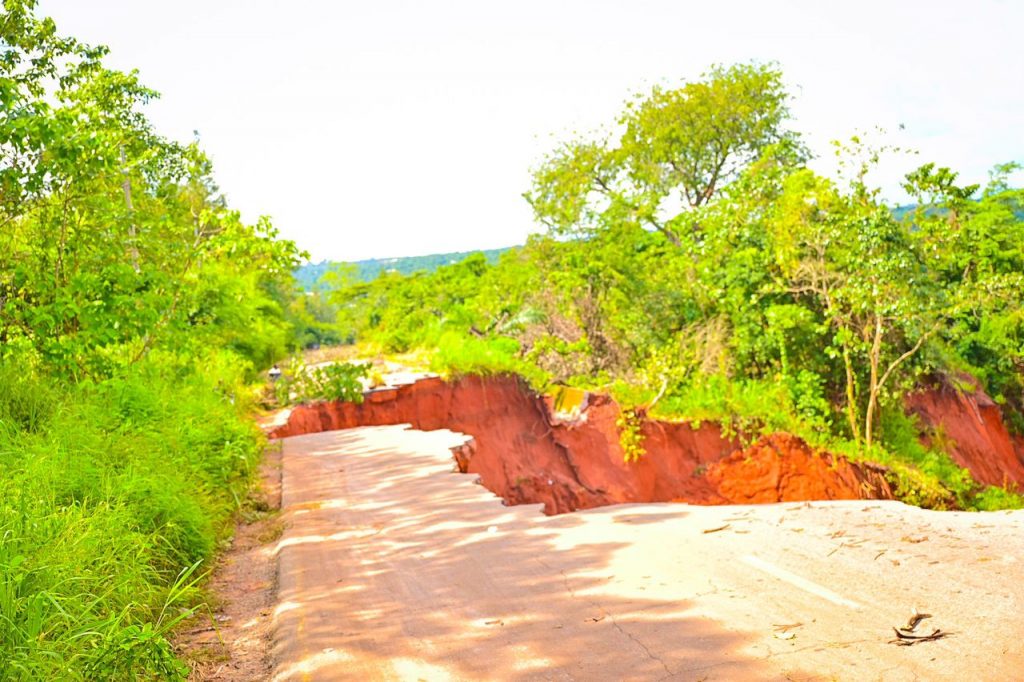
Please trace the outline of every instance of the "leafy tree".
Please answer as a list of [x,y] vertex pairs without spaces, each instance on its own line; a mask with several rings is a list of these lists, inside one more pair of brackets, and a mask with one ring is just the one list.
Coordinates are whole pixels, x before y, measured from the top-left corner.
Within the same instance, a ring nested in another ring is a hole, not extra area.
[[[102,377],[121,364],[138,362],[159,342],[167,342],[203,323],[208,332],[219,325],[221,335],[207,334],[208,342],[225,341],[234,334],[249,338],[252,322],[279,319],[282,303],[295,296],[291,274],[300,254],[293,244],[278,241],[269,222],[246,228],[216,193],[208,160],[196,145],[182,146],[158,136],[140,108],[154,96],[135,76],[104,68],[99,61],[105,50],[83,47],[73,40],[57,39],[52,21],[30,19],[30,3],[12,3],[3,23],[8,115],[0,123],[4,225],[2,246],[8,257],[0,271],[0,338],[7,346],[28,345],[70,377]],[[286,324],[271,322],[280,329],[264,335],[263,349],[232,341],[261,366],[285,351],[290,333]]]
[[[798,259],[791,261],[790,292],[814,296],[833,333],[832,350],[842,356],[846,380],[847,415],[855,440],[859,441],[862,435],[869,450],[874,442],[874,427],[880,395],[902,364],[913,357],[937,330],[947,305],[941,283],[925,268],[918,245],[907,227],[896,222],[887,208],[858,200],[857,195],[843,196],[818,183],[818,189],[825,189],[825,201],[803,216],[804,220],[786,222],[801,229],[796,234]],[[858,418],[859,383],[856,362],[862,357],[867,365],[867,381],[862,433]]]
[[1020,416],[1024,411],[1024,321],[1022,301],[1024,289],[1024,191],[1010,188],[1006,178],[1020,166],[1011,163],[998,165],[992,170],[990,182],[977,197],[978,185],[958,186],[956,172],[926,164],[908,176],[906,188],[917,200],[916,210],[908,217],[928,256],[929,267],[938,272],[945,286],[956,292],[956,309],[938,333],[942,339],[955,347],[951,358],[947,350],[946,364],[963,363],[964,368],[981,378],[998,402],[1008,406],[1007,415],[1019,430],[1024,424]]
[[534,188],[527,196],[539,220],[560,234],[589,234],[627,221],[658,231],[675,246],[700,243],[702,230],[696,210],[704,206],[768,147],[785,143],[799,156],[798,137],[785,129],[789,114],[780,72],[772,65],[747,64],[713,68],[699,80],[675,89],[654,88],[651,94],[629,103],[617,123],[625,130],[615,147],[604,141],[571,142],[547,159],[534,174]]

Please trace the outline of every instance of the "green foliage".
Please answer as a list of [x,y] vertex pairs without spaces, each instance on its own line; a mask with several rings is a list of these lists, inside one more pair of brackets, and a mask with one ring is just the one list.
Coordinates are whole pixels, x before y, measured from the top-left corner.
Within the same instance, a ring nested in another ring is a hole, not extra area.
[[520,347],[516,340],[505,337],[482,339],[449,331],[440,338],[431,359],[431,369],[446,376],[516,374],[525,378],[530,385],[539,390],[545,388],[549,382],[549,377],[534,365],[524,361],[519,355]]
[[364,389],[362,381],[370,376],[371,364],[335,362],[309,368],[298,358],[294,358],[274,386],[278,403],[282,405],[320,401],[362,402]]
[[252,227],[242,224],[238,214],[227,209],[212,179],[211,164],[196,144],[184,146],[156,135],[141,106],[157,95],[143,86],[135,76],[104,68],[101,59],[105,51],[57,37],[52,21],[31,19],[32,2],[11,2],[2,24],[5,59],[0,61],[5,116],[0,117],[0,253],[0,340],[6,353],[11,346],[34,351],[39,360],[69,379],[102,378],[141,360],[157,346],[232,347],[255,365],[265,364],[288,350],[292,331],[280,312],[296,294],[291,273],[302,255],[291,242],[275,240],[276,232],[265,218]]
[[[699,80],[668,91],[656,86],[651,93],[628,103],[618,122],[625,129],[617,146],[610,146],[605,140],[572,142],[553,153],[535,173],[533,190],[526,195],[540,221],[559,234],[591,235],[627,222],[655,229],[677,246],[700,241],[703,230],[695,210],[705,205],[767,147],[784,143],[796,148],[796,137],[783,128],[790,115],[779,71],[771,65],[741,64],[728,67],[715,66]],[[663,209],[675,199],[690,209],[666,219]]]
[[988,486],[974,497],[973,507],[980,511],[992,511],[1006,509],[1024,509],[1024,496],[1006,490],[995,486]]
[[[50,412],[29,424],[6,410],[0,420],[0,679],[96,679],[183,678],[185,671],[168,642],[169,631],[197,604],[196,581],[250,484],[263,439],[243,413],[248,400],[237,371],[230,373],[184,370],[169,358],[153,357],[133,372],[88,385],[56,387],[50,376],[24,377],[26,387],[50,398]],[[3,376],[16,376],[16,365],[6,361],[0,364]],[[208,366],[226,365],[212,358]]]
[[370,368],[369,364],[333,363],[312,369],[309,375],[315,395],[325,400],[334,401],[347,401],[362,402],[362,385],[359,380],[368,376]]
[[17,429],[33,432],[40,428],[53,412],[56,399],[52,388],[40,382],[31,368],[17,368],[8,364],[0,364],[0,385],[3,389],[0,393],[0,424],[9,429]]
[[[226,204],[213,182],[211,164],[197,144],[182,145],[157,134],[142,109],[156,95],[131,74],[106,68],[105,51],[59,35],[52,20],[35,18],[33,0],[6,0],[0,18],[0,357],[0,680],[182,679],[188,674],[169,643],[170,631],[200,603],[199,584],[250,485],[263,440],[246,415],[250,403],[245,381],[295,346],[299,297],[291,273],[303,255],[264,219],[248,226]],[[326,377],[330,389],[338,389],[337,377]]]
[[641,430],[642,424],[641,414],[634,408],[623,408],[616,421],[616,425],[619,431],[619,442],[623,451],[624,461],[628,463],[637,461],[647,453],[644,447],[644,438]]
[[936,509],[970,509],[975,507],[974,498],[980,487],[970,476],[969,472],[956,464],[947,454],[937,447],[927,448],[919,441],[920,431],[913,419],[899,409],[884,410],[881,427],[884,438],[884,447],[877,447],[865,453],[854,453],[855,458],[869,459],[890,467],[892,471],[890,478],[897,496],[909,504]]
[[446,332],[454,331],[479,337],[491,334],[508,335],[528,324],[532,316],[523,309],[524,286],[529,265],[522,263],[519,253],[511,250],[502,257],[502,267],[492,267],[481,253],[455,264],[442,267],[432,273],[419,273],[406,277],[386,273],[370,283],[350,283],[328,293],[339,310],[339,321],[360,339],[373,342],[386,352],[404,352],[414,348],[436,345]]
[[[889,470],[886,477],[891,486],[895,497],[907,504],[928,509],[947,510],[962,508],[956,504],[955,497],[941,482],[920,470],[897,459],[887,463]],[[884,460],[888,458],[875,456],[873,460]]]
[[[669,419],[684,418],[698,424],[704,421],[719,423],[727,434],[751,441],[766,433],[784,431],[804,437],[813,444],[822,444],[823,438],[827,438],[827,421],[817,410],[820,397],[814,393],[814,385],[807,387],[798,382],[794,385],[758,379],[735,380],[720,374],[702,376],[676,388],[657,404],[654,415]],[[809,411],[805,407],[808,403],[813,406]]]

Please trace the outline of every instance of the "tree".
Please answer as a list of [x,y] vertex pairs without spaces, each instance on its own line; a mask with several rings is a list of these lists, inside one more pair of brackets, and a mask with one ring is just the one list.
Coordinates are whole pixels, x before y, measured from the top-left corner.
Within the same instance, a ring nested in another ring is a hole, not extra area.
[[1004,414],[1019,430],[1024,424],[1024,310],[1024,190],[1010,188],[1008,176],[1020,167],[1017,163],[998,164],[991,173],[989,183],[978,195],[978,185],[959,186],[957,172],[927,163],[907,176],[906,189],[916,200],[916,208],[908,218],[928,257],[929,267],[938,272],[945,286],[956,293],[956,308],[939,334],[945,343],[950,344],[966,369],[980,379],[997,402],[1004,405]]
[[773,65],[740,64],[728,67],[715,66],[699,80],[675,89],[654,88],[650,94],[628,103],[618,122],[624,131],[615,147],[604,141],[571,142],[548,158],[534,173],[533,188],[526,196],[539,220],[557,234],[587,234],[629,221],[658,232],[676,246],[701,241],[699,211],[768,147],[782,144],[790,148],[795,159],[804,156],[796,134],[784,129],[789,115],[781,74]]
[[[856,172],[848,192],[841,192],[834,184],[805,171],[793,176],[779,205],[779,229],[787,248],[780,251],[789,291],[798,297],[812,296],[832,331],[831,353],[842,358],[845,377],[845,407],[853,439],[870,449],[874,443],[879,402],[883,393],[954,312],[958,301],[969,295],[965,283],[954,284],[943,279],[941,271],[928,261],[929,243],[923,231],[911,224],[898,222],[889,208],[876,200],[877,192],[865,185],[866,166]],[[877,160],[877,154],[870,153],[867,164]]]
[[[102,377],[119,364],[138,362],[158,343],[205,338],[236,346],[255,363],[267,363],[286,349],[289,332],[281,311],[295,294],[291,274],[299,253],[292,242],[279,241],[268,221],[247,227],[226,206],[211,178],[211,164],[196,144],[182,145],[156,134],[142,107],[157,94],[140,83],[136,74],[106,69],[101,60],[106,51],[58,36],[52,20],[32,17],[33,2],[8,0],[0,22],[0,206],[0,341],[3,349],[29,348],[66,377]],[[262,325],[259,341],[253,343],[252,328]]]

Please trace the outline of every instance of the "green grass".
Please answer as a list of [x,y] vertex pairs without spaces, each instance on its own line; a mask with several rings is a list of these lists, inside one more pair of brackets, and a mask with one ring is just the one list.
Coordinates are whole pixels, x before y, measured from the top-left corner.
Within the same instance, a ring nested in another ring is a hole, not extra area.
[[116,679],[177,679],[188,673],[168,642],[169,631],[199,603],[198,580],[230,525],[230,518],[249,488],[262,444],[261,437],[244,414],[245,394],[234,371],[209,371],[210,367],[230,367],[232,363],[212,362],[196,373],[166,357],[156,357],[145,367],[99,383],[65,386],[10,365],[0,365],[0,508],[0,679],[53,680]]
[[513,339],[505,337],[478,338],[454,332],[448,332],[441,336],[431,356],[431,369],[445,376],[515,374],[522,377],[537,390],[543,390],[549,383],[550,377],[534,364],[524,360],[519,356],[520,344]]
[[690,384],[665,397],[656,407],[656,415],[666,417],[682,417],[695,422],[711,421],[721,424],[727,433],[748,440],[765,432],[784,430],[793,431],[802,428],[789,406],[788,396],[783,385],[751,381],[733,381],[716,376],[704,381]]

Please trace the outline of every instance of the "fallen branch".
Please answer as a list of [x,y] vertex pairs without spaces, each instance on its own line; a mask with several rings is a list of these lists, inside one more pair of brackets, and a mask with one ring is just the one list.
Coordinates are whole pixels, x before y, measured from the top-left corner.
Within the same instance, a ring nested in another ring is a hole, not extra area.
[[936,629],[931,633],[927,635],[914,635],[906,634],[894,627],[893,630],[897,635],[897,639],[890,640],[888,642],[902,646],[911,646],[918,643],[929,641],[933,641],[941,639],[951,634],[951,633],[941,631],[940,629]]

